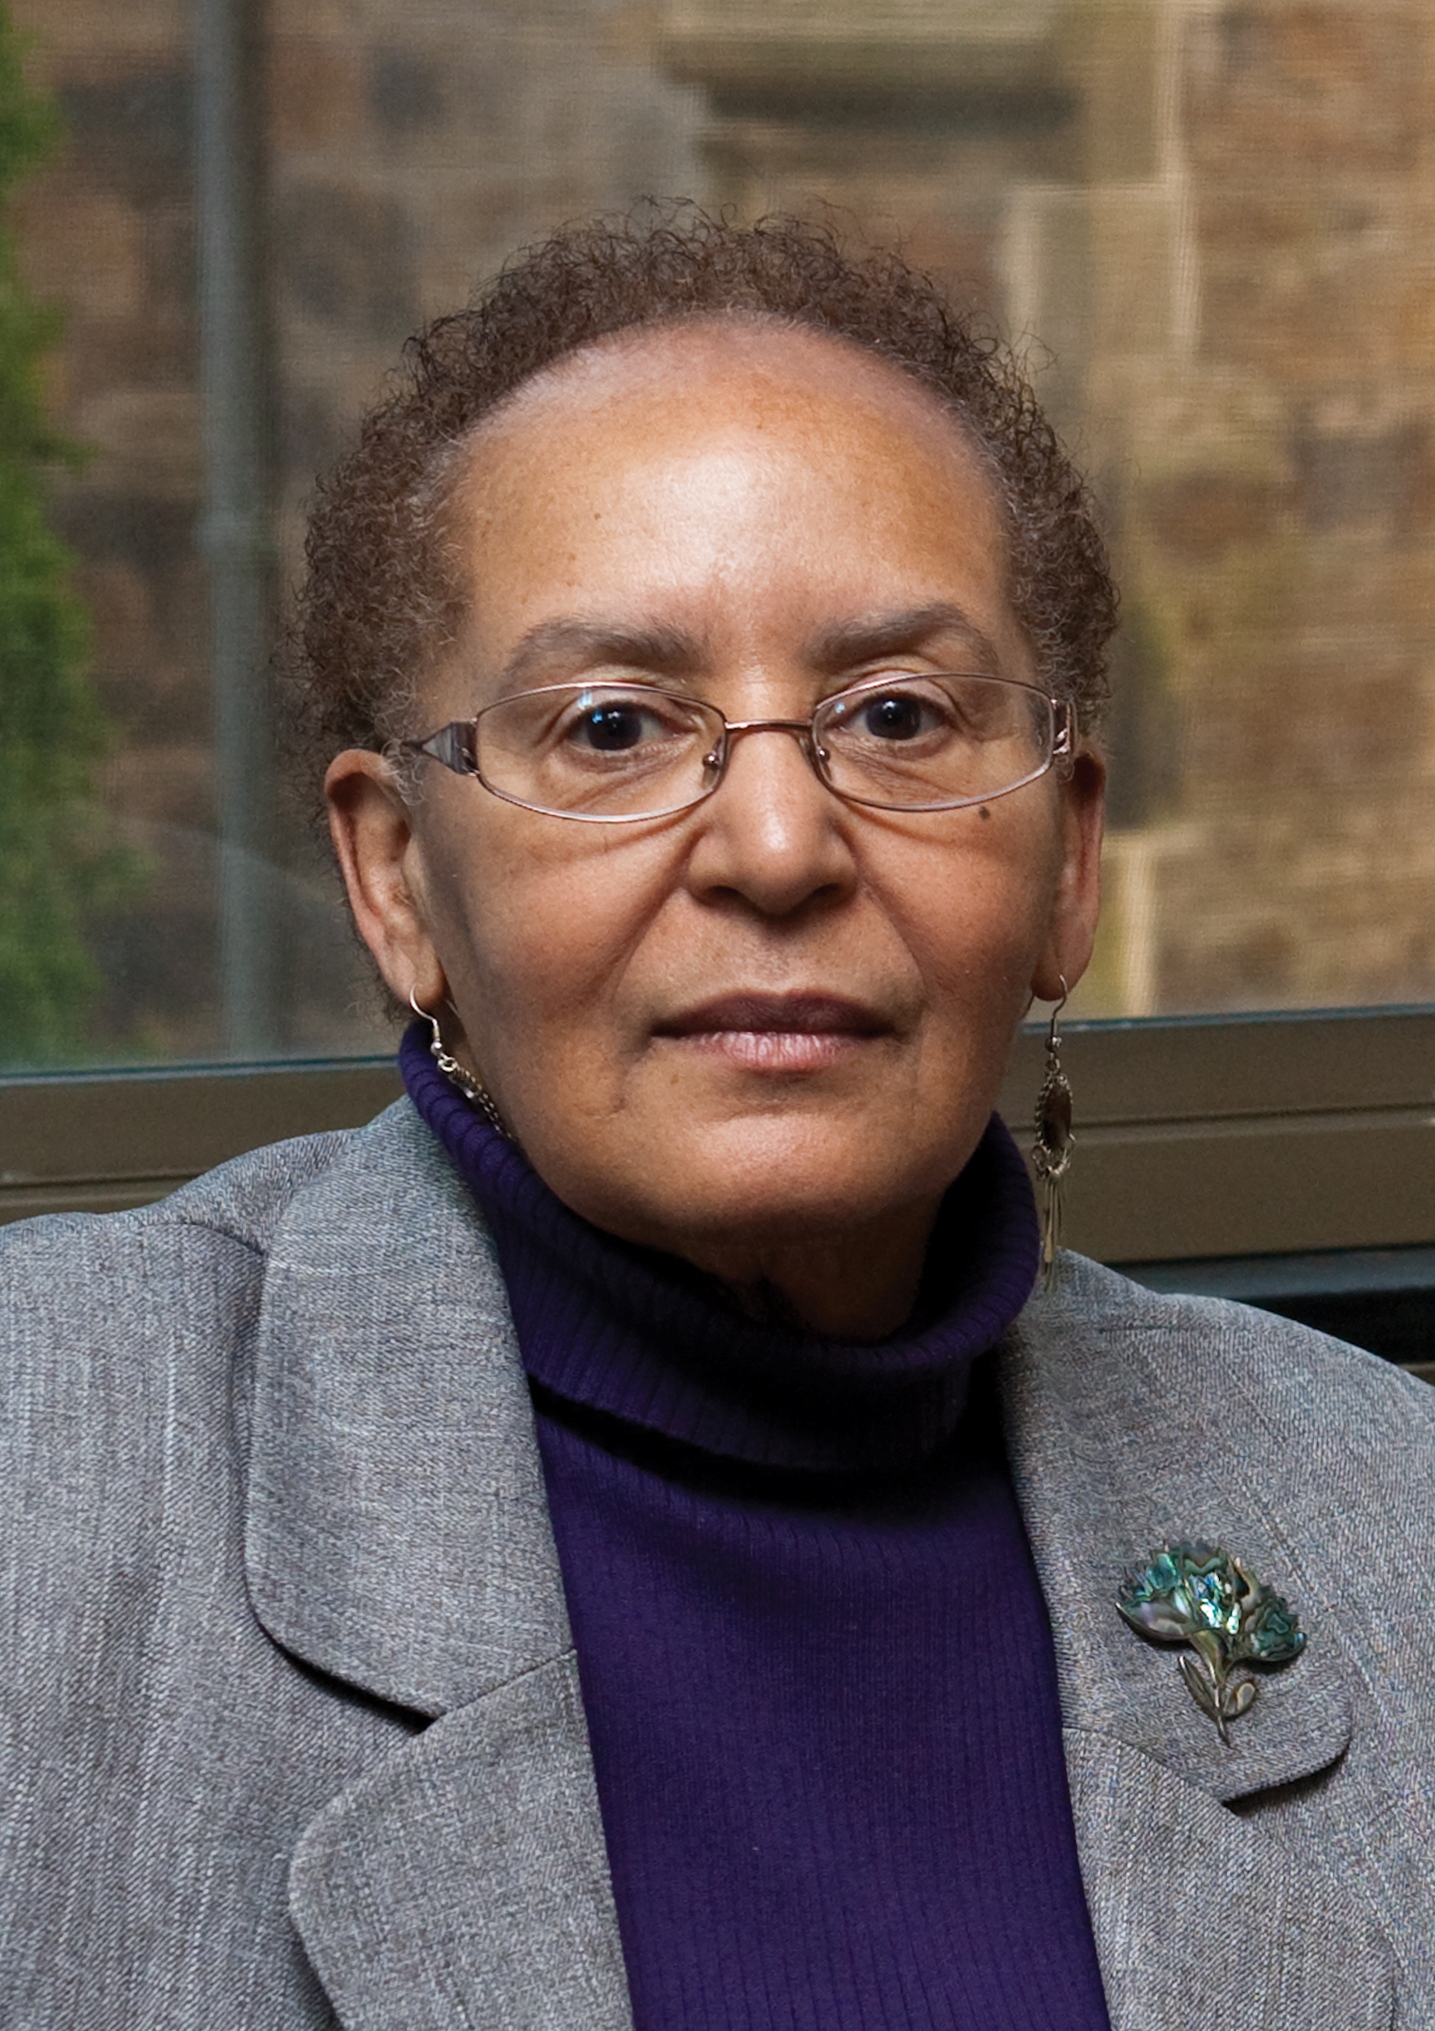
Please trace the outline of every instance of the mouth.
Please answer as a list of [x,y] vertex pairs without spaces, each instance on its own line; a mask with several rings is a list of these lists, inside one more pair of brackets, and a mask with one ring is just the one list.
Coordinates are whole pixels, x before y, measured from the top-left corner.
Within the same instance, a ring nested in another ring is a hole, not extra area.
[[657,1024],[655,1034],[718,1055],[745,1069],[781,1073],[811,1073],[834,1065],[874,1040],[892,1034],[891,1022],[868,1006],[845,997],[819,993],[742,993],[716,997]]

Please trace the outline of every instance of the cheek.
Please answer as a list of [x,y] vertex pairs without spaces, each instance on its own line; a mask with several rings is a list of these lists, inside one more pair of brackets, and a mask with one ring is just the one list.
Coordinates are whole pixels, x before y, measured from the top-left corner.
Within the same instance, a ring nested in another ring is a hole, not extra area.
[[598,831],[545,830],[534,839],[523,821],[509,827],[502,812],[477,843],[469,842],[465,866],[446,856],[451,872],[436,894],[439,952],[472,1042],[511,1051],[561,1029],[592,1029],[595,1015],[621,979],[668,884],[664,870],[621,850],[623,844]]
[[1003,826],[994,818],[970,822],[961,840],[906,867],[902,880],[888,884],[884,904],[933,989],[937,1008],[960,1006],[966,1014],[988,1005],[994,1014],[1012,1007],[1018,1016],[1029,995],[1032,974],[1047,939],[1060,873],[1060,846],[1055,827]]

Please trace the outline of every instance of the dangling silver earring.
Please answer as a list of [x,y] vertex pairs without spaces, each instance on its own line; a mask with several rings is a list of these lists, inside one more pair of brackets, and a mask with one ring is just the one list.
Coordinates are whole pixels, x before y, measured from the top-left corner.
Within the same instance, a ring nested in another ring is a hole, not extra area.
[[1061,1042],[1058,1019],[1069,995],[1065,979],[1060,975],[1061,996],[1051,1012],[1045,1048],[1045,1072],[1037,1103],[1032,1161],[1041,1187],[1041,1251],[1043,1288],[1050,1289],[1056,1280],[1056,1259],[1061,1243],[1062,1186],[1074,1144],[1071,1088],[1061,1066]]
[[506,1138],[508,1131],[491,1096],[447,1050],[444,1045],[439,1022],[433,1014],[417,1003],[415,989],[410,988],[409,1003],[415,1015],[429,1024],[431,1031],[430,1052],[439,1069],[495,1130]]

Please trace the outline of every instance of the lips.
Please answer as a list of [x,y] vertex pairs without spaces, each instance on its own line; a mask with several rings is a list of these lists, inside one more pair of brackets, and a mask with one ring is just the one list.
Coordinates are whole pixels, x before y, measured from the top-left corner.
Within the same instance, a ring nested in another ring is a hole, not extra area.
[[875,1040],[892,1035],[893,1024],[874,1010],[847,997],[811,992],[781,994],[741,992],[713,998],[656,1025],[655,1037],[738,1075],[805,1079],[834,1069],[871,1049]]
[[658,1035],[681,1037],[715,1036],[725,1033],[830,1036],[875,1036],[889,1031],[892,1025],[875,1011],[846,997],[807,992],[782,994],[743,992],[714,998],[657,1025]]

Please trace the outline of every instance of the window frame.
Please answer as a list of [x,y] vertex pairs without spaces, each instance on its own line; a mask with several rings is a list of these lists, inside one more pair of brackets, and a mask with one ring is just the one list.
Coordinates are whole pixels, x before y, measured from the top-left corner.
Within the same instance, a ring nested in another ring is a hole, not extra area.
[[[1063,1061],[1075,1095],[1077,1141],[1067,1193],[1065,1240],[1102,1261],[1132,1263],[1435,1244],[1435,1007],[1071,1023],[1063,1031]],[[391,1058],[35,1074],[0,1077],[0,1223],[44,1212],[108,1212],[147,1203],[226,1159],[285,1137],[360,1125],[402,1092]],[[1020,1031],[999,1105],[1024,1145],[1042,1074],[1044,1023]]]

